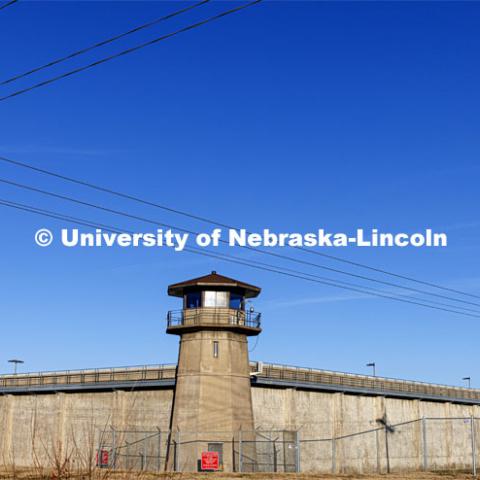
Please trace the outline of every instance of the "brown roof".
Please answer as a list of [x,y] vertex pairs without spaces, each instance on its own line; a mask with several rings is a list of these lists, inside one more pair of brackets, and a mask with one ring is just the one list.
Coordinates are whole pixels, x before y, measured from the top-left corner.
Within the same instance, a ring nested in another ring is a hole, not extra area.
[[184,295],[184,289],[192,287],[217,287],[234,288],[243,290],[245,297],[250,298],[257,297],[261,290],[260,288],[222,275],[218,274],[213,270],[210,274],[182,282],[170,285],[168,288],[168,294],[171,296],[175,296],[180,297]]

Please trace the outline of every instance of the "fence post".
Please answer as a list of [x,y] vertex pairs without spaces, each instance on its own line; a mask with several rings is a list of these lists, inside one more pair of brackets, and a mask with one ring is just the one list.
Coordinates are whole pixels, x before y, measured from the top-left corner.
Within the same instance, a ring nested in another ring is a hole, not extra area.
[[95,466],[98,467],[100,466],[101,458],[102,439],[102,435],[101,430],[98,430],[98,441],[96,455],[95,462]]
[[276,474],[278,466],[277,464],[278,462],[277,455],[276,442],[274,439],[272,443],[273,449],[273,469]]
[[242,472],[242,462],[243,460],[242,455],[243,457],[242,448],[242,432],[240,429],[239,434],[239,463],[238,461],[239,468],[239,472]]
[[427,423],[426,425],[427,420],[425,416],[423,416],[422,419],[422,432],[423,454],[423,470],[426,471],[428,470],[428,461],[427,430]]
[[161,450],[162,452],[161,444],[162,436],[161,431],[157,426],[158,432],[158,452],[157,467],[157,471],[161,471]]
[[336,439],[334,436],[331,441],[331,446],[332,464],[332,474],[335,474],[336,472]]
[[179,471],[180,465],[180,448],[181,450],[180,443],[180,431],[177,431],[176,434],[176,451],[175,460],[176,464],[175,471]]
[[115,469],[116,467],[116,431],[114,427],[112,427],[112,468]]
[[476,459],[476,441],[475,422],[475,418],[473,414],[471,417],[471,433],[472,455],[472,472],[474,477],[476,477],[477,472]]
[[299,473],[300,471],[300,433],[297,429],[296,434],[296,443],[295,447],[296,451],[296,472]]
[[143,443],[142,460],[142,471],[147,469],[147,447],[149,442],[148,441],[148,437],[145,437],[142,443]]
[[176,436],[175,439],[174,439],[170,433],[171,443],[172,448],[173,446],[173,471],[176,472],[177,470],[177,457],[178,449],[176,440]]
[[390,474],[391,472],[390,460],[389,443],[389,438],[388,436],[389,432],[387,423],[385,421],[385,429],[384,427],[385,435],[385,449],[386,455],[387,473]]

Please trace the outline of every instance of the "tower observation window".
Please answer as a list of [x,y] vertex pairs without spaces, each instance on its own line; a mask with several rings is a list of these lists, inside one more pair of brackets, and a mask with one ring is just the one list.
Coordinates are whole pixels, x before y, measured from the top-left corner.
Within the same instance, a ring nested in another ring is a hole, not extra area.
[[201,305],[201,293],[199,292],[191,292],[193,293],[188,293],[186,296],[186,307],[187,309],[192,308],[199,308]]
[[228,292],[218,291],[204,291],[204,307],[217,307],[224,308],[228,307]]
[[230,305],[229,305],[231,309],[242,309],[243,298],[242,295],[234,293],[230,293]]

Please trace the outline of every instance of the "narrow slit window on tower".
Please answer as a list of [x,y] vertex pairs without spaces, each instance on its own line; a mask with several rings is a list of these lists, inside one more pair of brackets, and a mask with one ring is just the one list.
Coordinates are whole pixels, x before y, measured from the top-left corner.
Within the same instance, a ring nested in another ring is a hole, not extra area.
[[219,342],[217,341],[213,341],[213,356],[214,358],[218,358],[219,354]]

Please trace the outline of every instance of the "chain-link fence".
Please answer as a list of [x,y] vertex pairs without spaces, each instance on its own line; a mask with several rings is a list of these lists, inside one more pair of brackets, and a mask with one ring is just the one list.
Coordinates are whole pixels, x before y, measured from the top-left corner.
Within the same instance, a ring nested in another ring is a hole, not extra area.
[[108,468],[135,471],[159,471],[168,470],[190,472],[202,470],[201,459],[203,452],[214,452],[218,457],[218,470],[241,472],[299,472],[299,439],[297,431],[241,431],[233,433],[219,432],[163,432],[157,429],[152,431],[120,430],[110,428],[99,432],[99,442],[96,454],[96,465],[101,468]]
[[200,471],[202,452],[216,452],[219,460],[218,470],[242,472],[286,472],[309,471],[339,473],[384,473],[411,470],[466,470],[476,472],[478,457],[477,439],[480,432],[478,419],[473,417],[455,418],[434,418],[428,417],[400,423],[390,423],[387,418],[375,419],[379,427],[368,430],[344,434],[329,438],[309,438],[296,431],[241,431],[230,434],[223,432],[163,432],[159,430],[145,431],[126,431],[111,429],[101,432],[96,460],[98,466],[127,470],[161,471],[165,470],[184,471]]
[[99,467],[133,471],[163,471],[165,467],[167,452],[168,440],[168,434],[159,430],[160,429],[150,431],[140,430],[120,430],[112,428],[100,432],[100,436],[99,446],[96,453],[96,463]]
[[254,432],[239,432],[236,454],[238,459],[237,462],[239,472],[295,472],[299,471],[299,439],[297,431],[281,431],[261,432],[258,431]]
[[304,472],[308,471],[324,473],[383,473],[407,471],[438,470],[470,471],[476,474],[479,453],[477,443],[479,437],[480,420],[473,417],[440,418],[426,417],[400,423],[392,423],[385,416],[374,420],[377,426],[369,430],[322,438],[307,437],[307,431],[241,431],[233,433],[217,432],[163,432],[159,430],[144,431],[107,429],[101,432],[96,457],[97,466],[126,470],[161,471],[165,470],[194,472],[202,470],[201,457],[206,452],[213,452],[218,460],[218,470],[238,472]]
[[479,419],[473,417],[441,418],[426,417],[402,423],[390,423],[385,416],[376,420],[378,427],[369,430],[320,439],[303,437],[299,440],[301,464],[301,471],[312,471],[338,473],[385,473],[406,471],[437,470],[470,471],[476,474],[479,453],[477,443],[479,432]]

